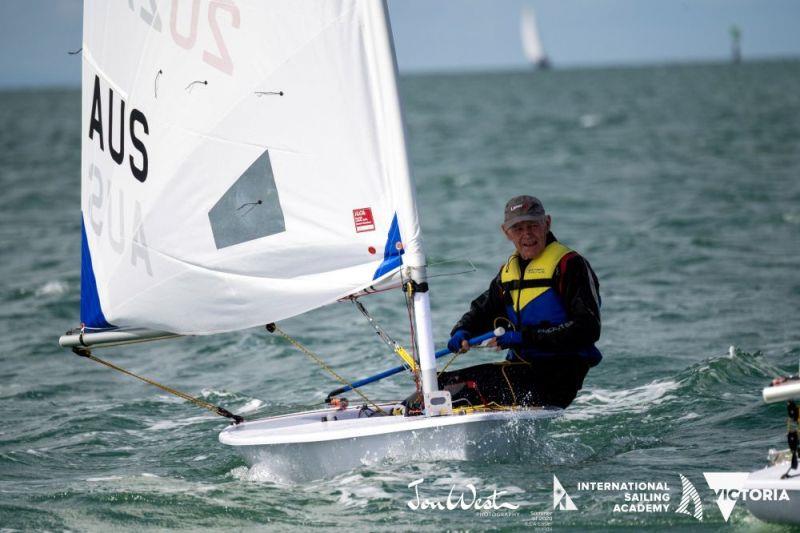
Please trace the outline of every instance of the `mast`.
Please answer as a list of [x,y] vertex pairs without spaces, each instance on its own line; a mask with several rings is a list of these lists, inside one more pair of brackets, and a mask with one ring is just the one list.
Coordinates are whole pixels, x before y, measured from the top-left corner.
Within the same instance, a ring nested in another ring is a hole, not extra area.
[[368,28],[374,32],[372,39],[374,58],[379,73],[378,80],[385,105],[381,109],[385,131],[391,142],[386,144],[394,148],[393,153],[388,155],[389,171],[395,175],[393,191],[398,199],[398,221],[404,247],[403,263],[408,270],[407,274],[415,282],[417,289],[414,295],[415,324],[417,335],[423,393],[429,394],[438,390],[435,355],[431,322],[429,294],[427,287],[426,260],[422,244],[415,197],[415,189],[408,160],[401,103],[397,85],[397,66],[387,7],[385,0],[370,0],[367,9],[371,23]]

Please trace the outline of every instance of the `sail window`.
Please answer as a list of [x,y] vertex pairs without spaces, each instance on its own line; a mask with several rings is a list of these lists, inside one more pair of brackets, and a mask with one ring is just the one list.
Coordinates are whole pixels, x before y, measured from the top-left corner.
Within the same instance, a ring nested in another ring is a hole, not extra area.
[[276,234],[285,231],[285,222],[270,162],[269,152],[265,151],[223,195],[209,212],[209,220],[217,249],[223,248]]

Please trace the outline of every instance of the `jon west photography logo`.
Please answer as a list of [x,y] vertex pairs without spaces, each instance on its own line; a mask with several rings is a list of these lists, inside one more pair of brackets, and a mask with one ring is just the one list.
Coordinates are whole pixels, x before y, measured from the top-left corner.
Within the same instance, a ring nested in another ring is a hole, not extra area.
[[491,493],[481,493],[471,482],[460,488],[456,483],[450,486],[446,497],[429,495],[422,491],[423,477],[408,483],[408,488],[414,490],[414,497],[407,502],[407,506],[414,511],[421,510],[450,511],[459,510],[463,511],[470,510],[493,514],[512,513],[520,508],[519,504],[501,501],[502,497],[506,495],[508,491],[500,491],[493,489]]

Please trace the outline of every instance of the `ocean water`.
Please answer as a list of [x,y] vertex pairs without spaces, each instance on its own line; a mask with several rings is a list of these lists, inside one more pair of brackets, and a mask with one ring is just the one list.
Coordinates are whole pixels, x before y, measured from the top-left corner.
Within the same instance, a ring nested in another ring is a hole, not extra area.
[[[522,193],[539,195],[552,216],[555,235],[589,259],[601,282],[604,362],[589,373],[582,392],[563,417],[533,430],[515,452],[496,460],[429,459],[414,452],[318,481],[286,484],[247,464],[216,438],[226,422],[180,400],[58,348],[57,336],[78,323],[80,272],[80,96],[77,90],[0,92],[0,298],[3,323],[0,354],[0,530],[233,529],[458,530],[585,529],[782,530],[756,521],[739,502],[726,524],[702,473],[748,471],[763,467],[768,448],[785,448],[784,407],[760,402],[760,391],[773,376],[796,371],[800,350],[800,61],[756,63],[451,75],[405,76],[402,82],[410,150],[426,247],[432,264],[431,297],[437,346],[442,346],[452,325],[512,250],[498,228],[507,198]],[[284,413],[319,404],[337,383],[291,346],[261,329],[238,333],[105,349],[98,356],[251,417]],[[320,355],[346,377],[355,379],[397,364],[350,304],[337,304],[281,324]],[[671,506],[664,512],[615,512],[626,492],[578,489],[586,482],[660,482]],[[445,502],[451,487],[470,501],[470,484],[482,498],[503,490],[500,500],[520,507],[484,516],[475,510],[410,509],[415,492],[408,485],[421,477],[424,497]],[[408,339],[403,295],[392,291],[362,301],[394,337]],[[695,484],[704,505],[703,521],[675,512],[681,496],[681,474]],[[400,375],[365,389],[371,399],[404,397],[413,385]],[[554,474],[575,503],[577,511],[553,510]],[[499,358],[497,353],[473,351],[456,361],[463,366]],[[473,273],[457,274],[469,260],[476,266]]]

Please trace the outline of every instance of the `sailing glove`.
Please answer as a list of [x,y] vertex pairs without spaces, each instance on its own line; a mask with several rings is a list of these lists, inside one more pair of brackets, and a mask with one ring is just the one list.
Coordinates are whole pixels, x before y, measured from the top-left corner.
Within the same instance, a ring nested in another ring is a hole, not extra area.
[[497,345],[504,349],[514,348],[521,346],[522,342],[522,333],[518,331],[508,331],[496,339]]
[[459,353],[462,349],[462,341],[469,339],[469,334],[466,330],[460,329],[455,332],[447,344],[447,348],[453,353]]

